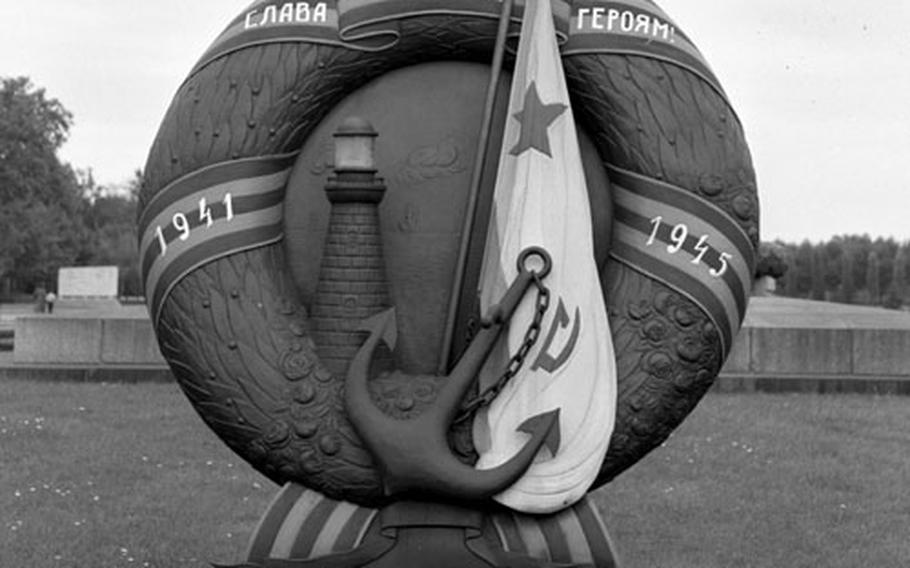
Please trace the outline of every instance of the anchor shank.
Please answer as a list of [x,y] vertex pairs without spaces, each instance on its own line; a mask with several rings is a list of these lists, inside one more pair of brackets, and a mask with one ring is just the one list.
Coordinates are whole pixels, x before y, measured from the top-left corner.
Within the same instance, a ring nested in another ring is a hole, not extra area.
[[444,410],[442,417],[447,426],[455,418],[461,401],[480,371],[507,322],[518,306],[534,279],[533,273],[521,270],[499,303],[491,309],[490,317],[491,325],[482,328],[473,339],[453,370],[437,400],[437,407]]

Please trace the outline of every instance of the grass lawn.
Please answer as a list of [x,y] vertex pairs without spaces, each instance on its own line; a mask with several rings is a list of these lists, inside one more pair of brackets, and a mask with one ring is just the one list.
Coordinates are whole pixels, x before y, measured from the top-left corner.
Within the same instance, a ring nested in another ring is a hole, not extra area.
[[275,491],[275,486],[235,456],[205,426],[176,386],[165,384],[144,385],[4,382],[0,384],[0,566],[17,568],[200,567],[212,562],[239,562],[251,531]]
[[[902,567],[910,565],[910,402],[907,398],[795,395],[709,395],[670,441],[596,495],[626,567]],[[0,382],[0,567],[202,567],[211,562],[239,562],[252,528],[277,488],[238,459],[202,423],[174,385],[117,385],[9,382]]]
[[669,568],[747,567],[902,568],[910,566],[910,398],[845,395],[712,395],[706,398],[666,444],[597,493],[600,506],[628,567]]

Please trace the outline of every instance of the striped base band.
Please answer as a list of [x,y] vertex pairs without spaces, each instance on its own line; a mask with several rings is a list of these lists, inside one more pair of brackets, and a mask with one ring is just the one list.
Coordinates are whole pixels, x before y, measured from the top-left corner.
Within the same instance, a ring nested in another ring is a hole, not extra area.
[[755,262],[755,251],[745,232],[733,218],[707,200],[678,187],[610,166],[608,172],[614,189],[615,211],[614,242],[611,256],[668,285],[698,304],[710,317],[720,333],[724,355],[728,353],[733,337],[740,327],[747,305]]
[[554,515],[544,516],[534,516],[511,512],[494,513],[492,520],[504,550],[558,563],[587,565],[608,568],[614,568],[617,563],[606,527],[590,498],[586,497],[573,506]]
[[296,484],[286,484],[272,503],[253,534],[246,558],[251,562],[263,562],[267,559],[308,559],[351,550],[360,545],[367,530],[378,513],[376,509],[361,507],[347,502],[332,500]]
[[272,156],[216,164],[183,177],[163,189],[146,207],[139,221],[141,270],[151,315],[156,323],[164,300],[172,288],[189,272],[220,257],[280,241],[283,235],[283,202],[286,183],[296,158],[296,154]]
[[[380,510],[362,507],[347,502],[333,500],[297,484],[289,483],[282,488],[255,529],[247,553],[247,563],[268,565],[270,561],[306,561],[351,551],[362,545],[373,523],[383,523]],[[501,550],[521,556],[562,564],[594,566],[601,568],[612,568],[616,566],[615,550],[603,521],[590,498],[586,497],[579,502],[555,515],[537,516],[502,510],[487,514],[485,525],[492,527]],[[428,518],[428,527],[434,520]]]

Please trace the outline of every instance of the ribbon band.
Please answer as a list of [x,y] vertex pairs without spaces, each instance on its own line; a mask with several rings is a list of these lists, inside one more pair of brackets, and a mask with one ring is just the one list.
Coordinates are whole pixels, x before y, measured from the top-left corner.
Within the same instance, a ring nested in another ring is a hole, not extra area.
[[[259,0],[234,19],[199,60],[191,75],[213,61],[230,53],[250,46],[277,43],[299,42],[331,45],[362,51],[380,51],[394,47],[400,39],[400,23],[408,18],[445,15],[484,18],[493,21],[498,19],[502,0],[334,0],[299,2],[276,0]],[[672,63],[696,73],[725,99],[725,95],[718,80],[695,45],[652,0],[624,0],[619,2],[604,0],[552,0],[551,5],[563,56],[602,53],[636,55]],[[516,26],[523,18],[524,0],[517,0],[512,18]]]
[[748,237],[736,221],[712,203],[679,187],[610,166],[608,170],[615,194],[615,237],[611,255],[618,260],[666,284],[698,304],[710,317],[721,334],[723,354],[728,353],[733,339],[741,324],[747,306],[755,261],[753,248]]
[[175,285],[193,269],[227,255],[280,241],[283,236],[283,205],[285,186],[297,154],[290,154],[216,164],[180,179],[163,189],[147,207],[140,220],[140,260],[143,279],[153,321],[157,323],[164,300]]

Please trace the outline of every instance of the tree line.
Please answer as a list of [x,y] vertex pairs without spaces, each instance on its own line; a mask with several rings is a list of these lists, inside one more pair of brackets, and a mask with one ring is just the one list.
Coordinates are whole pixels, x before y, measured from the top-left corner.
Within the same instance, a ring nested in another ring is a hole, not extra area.
[[892,238],[873,238],[868,235],[845,235],[835,237],[826,242],[813,243],[808,241],[796,244],[779,241],[762,244],[756,276],[774,276],[777,280],[776,294],[789,297],[877,306],[895,309],[910,305],[910,242],[899,242]]
[[74,117],[58,100],[47,95],[44,89],[35,87],[27,77],[0,78],[0,221],[0,299],[8,299],[41,288],[55,288],[57,269],[63,266],[117,265],[120,270],[120,294],[125,295],[141,295],[141,287],[137,260],[136,215],[136,198],[141,181],[141,172],[136,172],[134,179],[120,187],[103,187],[96,184],[90,171],[78,171],[60,160],[57,152],[67,139]]

